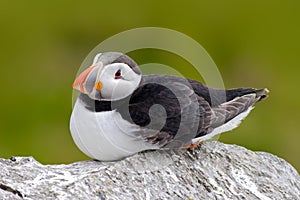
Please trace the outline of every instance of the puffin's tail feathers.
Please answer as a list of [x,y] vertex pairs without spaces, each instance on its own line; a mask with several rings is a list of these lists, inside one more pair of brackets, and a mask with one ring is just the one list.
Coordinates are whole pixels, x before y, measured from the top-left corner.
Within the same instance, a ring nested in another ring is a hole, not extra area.
[[257,89],[255,90],[257,101],[260,101],[268,97],[269,90],[266,88],[262,88],[264,89]]

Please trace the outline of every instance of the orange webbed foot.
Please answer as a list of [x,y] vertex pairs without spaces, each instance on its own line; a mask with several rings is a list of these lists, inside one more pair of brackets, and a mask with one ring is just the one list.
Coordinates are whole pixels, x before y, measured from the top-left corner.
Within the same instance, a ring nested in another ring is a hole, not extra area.
[[188,146],[183,146],[178,149],[191,149],[192,150],[199,146],[201,143],[201,141],[197,141],[196,143],[193,143]]

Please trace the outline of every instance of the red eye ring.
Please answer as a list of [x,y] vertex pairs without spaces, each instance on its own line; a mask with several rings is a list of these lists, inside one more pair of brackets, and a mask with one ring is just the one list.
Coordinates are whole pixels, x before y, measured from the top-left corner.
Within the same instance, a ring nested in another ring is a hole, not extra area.
[[122,78],[121,71],[120,69],[116,71],[118,72],[115,73],[115,79],[121,79]]

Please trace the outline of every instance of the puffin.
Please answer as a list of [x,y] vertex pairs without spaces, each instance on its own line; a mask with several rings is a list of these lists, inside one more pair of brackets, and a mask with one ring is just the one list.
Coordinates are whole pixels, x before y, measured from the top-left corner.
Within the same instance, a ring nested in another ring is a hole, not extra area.
[[254,107],[254,104],[268,97],[268,89],[238,88],[225,90],[209,87],[195,80],[163,74],[155,74],[143,75],[137,63],[127,55],[119,52],[104,52],[96,55],[92,65],[79,74],[72,86],[79,93],[73,108],[70,120],[70,132],[75,143],[82,152],[94,160],[105,161],[116,161],[146,150],[183,149],[192,149],[198,146],[202,141],[209,140],[218,135],[236,128]]

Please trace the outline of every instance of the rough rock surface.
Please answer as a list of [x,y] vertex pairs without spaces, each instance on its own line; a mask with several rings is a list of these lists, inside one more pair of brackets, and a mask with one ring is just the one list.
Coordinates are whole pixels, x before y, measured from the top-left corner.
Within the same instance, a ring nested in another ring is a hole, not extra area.
[[242,147],[234,145],[228,145],[214,141],[204,143],[200,148],[193,151],[150,151],[138,154],[126,159],[116,162],[83,161],[66,165],[42,165],[30,157],[17,157],[9,159],[0,159],[0,199],[121,199],[228,199],[296,199],[300,199],[300,178],[298,172],[289,164],[282,159],[268,153],[260,152],[253,152]]

